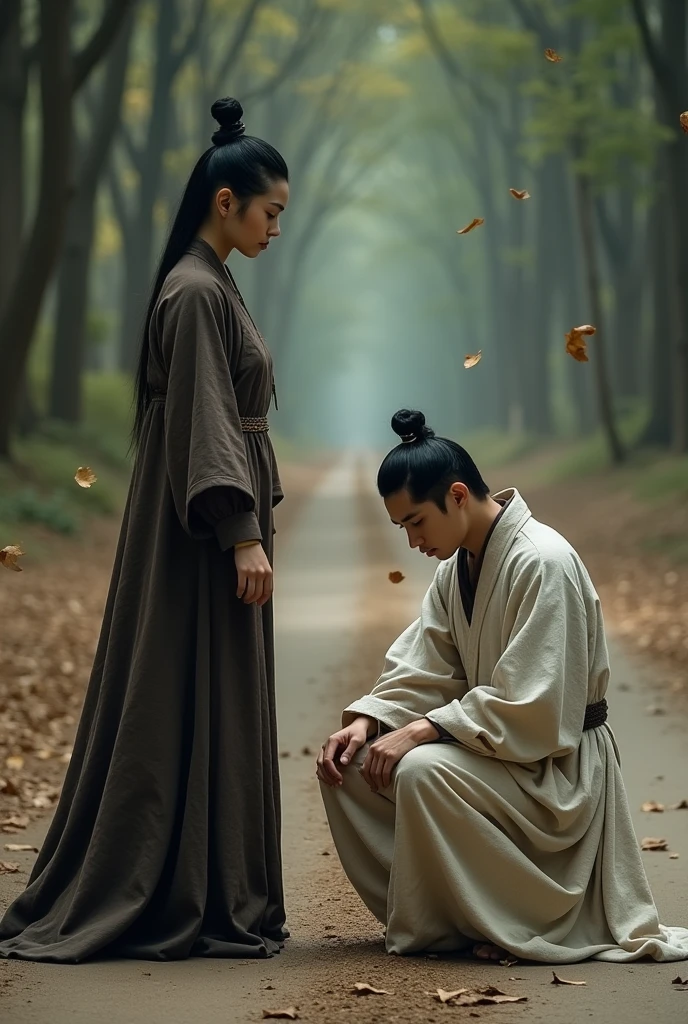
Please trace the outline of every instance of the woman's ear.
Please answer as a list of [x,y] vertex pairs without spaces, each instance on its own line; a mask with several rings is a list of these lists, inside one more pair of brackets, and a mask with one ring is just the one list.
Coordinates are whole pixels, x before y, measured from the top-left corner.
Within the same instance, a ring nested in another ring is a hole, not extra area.
[[232,206],[234,198],[231,189],[224,187],[217,192],[215,200],[217,209],[222,217],[226,217],[232,210]]

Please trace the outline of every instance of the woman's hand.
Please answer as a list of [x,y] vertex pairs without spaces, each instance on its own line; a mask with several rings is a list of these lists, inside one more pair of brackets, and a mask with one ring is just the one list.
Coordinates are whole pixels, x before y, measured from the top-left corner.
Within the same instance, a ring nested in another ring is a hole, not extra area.
[[392,770],[405,754],[420,744],[439,739],[439,731],[426,718],[380,736],[371,744],[361,771],[363,777],[373,792],[388,787],[391,782]]
[[273,593],[273,571],[266,554],[261,544],[258,542],[249,546],[238,547],[234,549],[235,561],[238,578],[237,597],[241,599],[247,604],[257,603],[260,608],[269,601]]
[[320,781],[329,786],[337,786],[342,784],[342,776],[334,760],[338,758],[343,768],[349,763],[356,752],[366,743],[368,733],[375,720],[367,716],[359,716],[351,724],[331,735],[322,747],[317,759],[316,774]]

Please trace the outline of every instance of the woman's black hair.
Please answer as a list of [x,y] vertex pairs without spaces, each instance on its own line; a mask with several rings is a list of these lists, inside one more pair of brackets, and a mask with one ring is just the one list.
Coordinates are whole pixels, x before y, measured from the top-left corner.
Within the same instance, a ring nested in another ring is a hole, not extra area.
[[389,452],[380,466],[377,479],[377,485],[380,495],[385,498],[403,489],[408,491],[414,503],[419,504],[429,500],[433,500],[442,511],[446,513],[446,496],[451,484],[458,481],[464,483],[475,497],[482,501],[489,496],[489,489],[471,457],[460,445],[449,439],[436,436],[433,430],[426,425],[425,416],[420,411],[401,409],[393,417],[391,422],[392,430],[402,438],[402,442]]
[[218,99],[212,106],[211,114],[221,127],[212,135],[212,146],[202,154],[191,174],[183,194],[156,272],[143,327],[140,353],[135,386],[135,412],[133,439],[135,447],[140,442],[144,420],[150,400],[148,380],[148,336],[151,317],[165,278],[185,253],[209,213],[212,198],[218,188],[229,187],[240,201],[240,212],[245,212],[254,196],[264,194],[275,181],[288,180],[288,168],[283,158],[275,148],[263,140],[246,135],[241,104],[234,98]]

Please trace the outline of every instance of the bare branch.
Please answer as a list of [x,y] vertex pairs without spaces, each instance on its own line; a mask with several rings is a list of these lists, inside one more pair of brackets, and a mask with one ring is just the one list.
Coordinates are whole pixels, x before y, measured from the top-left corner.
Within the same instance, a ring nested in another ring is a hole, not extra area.
[[222,63],[215,76],[215,87],[213,92],[221,91],[223,81],[227,76],[244,48],[260,8],[266,0],[250,0],[240,18],[233,37]]
[[190,27],[184,39],[175,49],[171,60],[172,78],[176,75],[187,60],[198,46],[200,36],[207,11],[208,0],[198,0],[198,6],[192,19]]
[[73,57],[73,91],[78,91],[109,48],[122,26],[126,17],[136,0],[110,0],[102,17],[100,24],[85,47]]
[[247,91],[244,95],[247,100],[254,100],[262,98],[270,94],[294,73],[303,62],[317,40],[319,31],[326,18],[326,12],[323,8],[313,9],[306,31],[298,37],[296,42],[278,70],[268,81]]

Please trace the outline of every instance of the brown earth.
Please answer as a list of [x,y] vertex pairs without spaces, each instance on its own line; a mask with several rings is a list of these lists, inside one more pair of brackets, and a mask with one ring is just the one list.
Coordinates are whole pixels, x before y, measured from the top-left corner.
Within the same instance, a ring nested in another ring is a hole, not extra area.
[[[587,980],[585,988],[554,987],[548,967],[487,965],[448,958],[398,958],[385,955],[380,925],[366,912],[343,875],[329,835],[314,777],[314,751],[338,722],[339,709],[372,685],[387,646],[413,615],[433,566],[406,550],[385,522],[377,498],[370,492],[370,469],[345,465],[324,478],[318,468],[285,473],[292,511],[278,521],[277,608],[286,885],[291,936],[284,954],[270,961],[190,961],[178,964],[103,962],[68,968],[3,962],[0,1018],[11,1024],[95,1024],[160,1024],[200,1017],[212,1024],[261,1020],[262,1011],[297,1006],[300,1020],[329,1024],[349,1020],[418,1024],[462,1016],[504,1021],[541,1020],[556,1024],[594,1015],[600,1024],[653,1019],[669,1024],[685,1019],[684,995],[670,983],[685,965],[585,965],[560,970],[562,977]],[[0,575],[0,621],[5,624],[0,665],[0,740],[3,757],[24,757],[24,768],[1,771],[11,788],[0,796],[3,819],[27,814],[33,821],[5,838],[41,845],[48,807],[56,794],[95,644],[110,568],[116,530],[111,523],[78,545],[56,545],[54,561],[35,567],[25,558],[26,573]],[[650,594],[657,595],[652,637],[636,666],[614,654],[625,681],[613,701],[625,749],[643,747],[647,762],[631,761],[626,775],[635,810],[649,796],[669,803],[688,796],[683,718],[645,718],[647,704],[670,702],[683,686],[681,650],[684,633],[659,653],[653,645],[663,640],[667,618],[681,602],[664,600],[667,587],[683,595],[684,570],[634,551],[634,544],[659,522],[678,528],[679,511],[668,509],[648,524],[648,510],[611,493],[595,495],[584,482],[548,491],[524,491],[536,514],[566,534],[585,558],[604,599],[608,621],[620,634],[628,621],[647,623]],[[684,863],[662,854],[645,854],[652,884],[675,924],[688,921]],[[487,987],[528,998],[527,1003],[457,1009],[441,1005],[429,994],[438,988]],[[673,849],[688,857],[688,814],[640,817],[635,823],[646,834],[668,834]],[[0,878],[2,906],[24,886],[33,854],[1,854],[18,862],[22,873]],[[665,688],[646,696],[660,653]],[[359,996],[352,991],[356,982],[370,983],[390,994]],[[403,585],[391,586],[386,574],[396,568],[406,575]],[[629,573],[630,588],[618,591],[621,570]],[[652,676],[641,670],[652,653]],[[681,581],[666,583],[666,572],[675,572]]]

